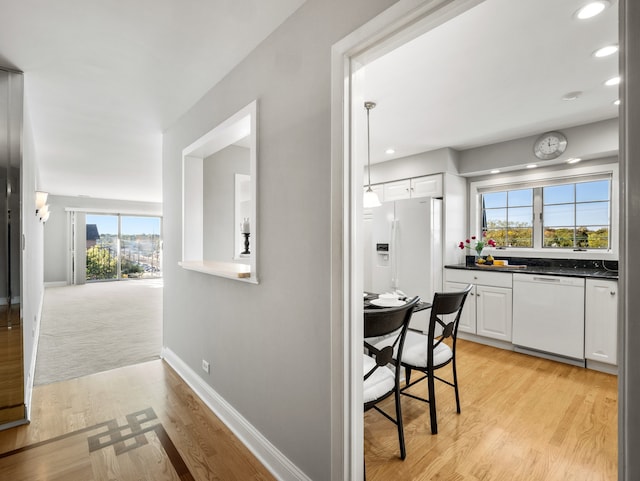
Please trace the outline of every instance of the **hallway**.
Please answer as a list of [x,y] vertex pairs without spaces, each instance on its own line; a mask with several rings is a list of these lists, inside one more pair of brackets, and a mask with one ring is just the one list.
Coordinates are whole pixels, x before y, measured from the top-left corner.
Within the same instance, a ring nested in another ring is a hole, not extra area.
[[0,479],[15,481],[37,480],[60,481],[103,481],[110,480],[133,481],[181,481],[222,479],[226,481],[273,480],[271,475],[196,396],[190,388],[161,359],[62,382],[34,387],[31,424],[0,432]]

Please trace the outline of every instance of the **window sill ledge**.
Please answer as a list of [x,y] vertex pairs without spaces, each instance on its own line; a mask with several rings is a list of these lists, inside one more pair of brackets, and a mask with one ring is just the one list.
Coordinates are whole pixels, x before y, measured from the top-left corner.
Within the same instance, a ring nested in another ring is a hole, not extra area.
[[184,269],[202,273],[249,283],[258,284],[257,279],[251,275],[250,265],[246,264],[205,261],[182,261],[177,264]]

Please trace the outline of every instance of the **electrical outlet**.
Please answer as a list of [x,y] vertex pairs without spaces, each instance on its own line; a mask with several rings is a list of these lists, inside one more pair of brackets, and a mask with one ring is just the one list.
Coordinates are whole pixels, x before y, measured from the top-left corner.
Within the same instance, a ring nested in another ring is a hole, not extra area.
[[202,360],[202,370],[208,374],[210,373],[210,365],[208,361],[204,360]]

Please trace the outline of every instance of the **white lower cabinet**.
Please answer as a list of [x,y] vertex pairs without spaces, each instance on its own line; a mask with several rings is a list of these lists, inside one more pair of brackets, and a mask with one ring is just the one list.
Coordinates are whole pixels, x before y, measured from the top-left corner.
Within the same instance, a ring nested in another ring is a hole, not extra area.
[[474,285],[465,303],[459,327],[460,331],[511,342],[512,330],[512,274],[508,273],[487,272],[456,269],[445,269],[445,290],[451,291],[460,290],[468,284]]
[[[470,292],[465,301],[458,328],[460,331],[476,334],[476,301],[475,286]],[[460,291],[466,288],[467,284],[452,282],[445,282],[445,292],[451,292]]]
[[585,358],[592,360],[610,364],[617,364],[618,297],[617,292],[617,281],[613,280],[587,279],[585,285]]
[[476,312],[477,334],[488,337],[509,341],[512,339],[512,289],[508,288],[480,285],[476,285]]

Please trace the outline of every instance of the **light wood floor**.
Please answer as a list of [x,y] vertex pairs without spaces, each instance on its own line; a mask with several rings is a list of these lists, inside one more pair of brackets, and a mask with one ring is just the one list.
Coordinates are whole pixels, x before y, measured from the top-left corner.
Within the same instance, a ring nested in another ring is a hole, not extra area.
[[[452,388],[437,387],[439,434],[431,435],[426,404],[403,397],[407,460],[399,460],[395,427],[373,410],[365,414],[365,453],[368,481],[462,480],[549,481],[576,481],[615,480],[617,475],[617,377],[468,342],[460,341],[458,354],[461,389],[462,414],[456,414]],[[32,424],[0,432],[0,479],[15,481],[86,481],[123,480],[128,481],[273,480],[272,476],[217,419],[170,368],[160,360],[54,384],[34,388]]]
[[34,387],[31,424],[0,432],[0,480],[23,481],[101,481],[105,480],[140,481],[201,481],[205,480],[272,481],[273,477],[208,409],[164,361],[158,360],[67,381]]
[[[461,415],[456,414],[453,389],[445,385],[436,386],[439,434],[431,436],[427,404],[406,397],[402,398],[407,454],[406,461],[400,461],[396,427],[373,410],[365,413],[365,456],[368,481],[404,480],[489,481],[613,481],[617,479],[617,377],[526,355],[492,348],[471,342],[458,341],[458,372],[461,394]],[[426,382],[412,389],[427,397]],[[449,378],[450,368],[441,369],[444,378]],[[390,399],[388,412],[393,412]]]

